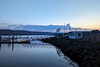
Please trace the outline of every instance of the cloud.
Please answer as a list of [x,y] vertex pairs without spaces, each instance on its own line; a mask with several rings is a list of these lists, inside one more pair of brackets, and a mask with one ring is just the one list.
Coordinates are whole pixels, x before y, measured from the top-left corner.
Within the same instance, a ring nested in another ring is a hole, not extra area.
[[10,25],[7,23],[0,23],[0,27],[8,27]]
[[0,23],[3,25],[10,25],[7,23]]
[[[56,32],[56,29],[60,28],[61,32],[64,32],[64,26],[62,25],[46,25],[48,26],[40,25],[10,25],[7,23],[2,23],[2,27],[0,27],[1,29],[5,28],[8,29],[18,30],[22,30],[35,31],[39,31],[52,32]],[[89,29],[76,28],[70,26],[70,24],[67,24],[65,27],[65,32],[68,32],[70,27],[71,31],[73,31],[77,29],[79,31],[84,31]]]

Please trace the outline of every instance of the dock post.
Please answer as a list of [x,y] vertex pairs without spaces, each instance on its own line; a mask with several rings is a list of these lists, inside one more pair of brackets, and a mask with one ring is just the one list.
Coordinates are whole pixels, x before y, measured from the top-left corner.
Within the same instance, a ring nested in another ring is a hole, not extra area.
[[20,41],[21,39],[21,34],[20,36]]
[[1,43],[1,35],[0,37],[0,45]]
[[12,52],[14,49],[14,43],[12,43]]
[[21,40],[21,36],[20,34],[20,38]]
[[17,40],[17,36],[16,34],[16,38]]
[[8,40],[9,38],[9,44],[11,42],[10,39],[10,34],[9,36]]
[[16,43],[17,41],[17,34],[16,36]]
[[0,51],[1,49],[1,42],[0,44]]
[[12,43],[14,43],[14,36],[12,36]]
[[0,37],[0,51],[1,49],[1,35]]
[[27,40],[29,38],[27,34]]

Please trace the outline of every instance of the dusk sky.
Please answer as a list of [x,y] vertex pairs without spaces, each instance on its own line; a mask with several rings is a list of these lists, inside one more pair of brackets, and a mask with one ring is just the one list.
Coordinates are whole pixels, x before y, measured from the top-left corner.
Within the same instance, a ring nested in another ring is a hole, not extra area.
[[28,25],[26,24],[35,25],[51,25],[49,24],[56,25],[63,25],[65,23],[70,23],[72,27],[77,27],[91,29],[99,29],[100,31],[100,0],[0,0],[0,24],[4,23],[11,24],[19,24]]

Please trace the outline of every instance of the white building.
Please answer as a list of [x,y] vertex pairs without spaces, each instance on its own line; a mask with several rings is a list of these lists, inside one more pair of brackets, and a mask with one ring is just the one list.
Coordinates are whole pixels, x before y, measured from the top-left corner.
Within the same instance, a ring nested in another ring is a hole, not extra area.
[[83,36],[83,32],[81,31],[72,31],[74,32],[69,32],[69,39],[81,39]]

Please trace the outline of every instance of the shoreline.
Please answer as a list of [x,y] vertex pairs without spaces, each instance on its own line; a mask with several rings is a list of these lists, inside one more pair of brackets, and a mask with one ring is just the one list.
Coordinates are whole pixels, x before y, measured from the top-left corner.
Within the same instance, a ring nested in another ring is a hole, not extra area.
[[47,43],[50,43],[55,46],[61,49],[63,53],[69,57],[71,59],[76,62],[77,62],[80,67],[100,67],[100,43],[96,44],[91,43],[87,41],[88,42],[84,41],[74,40],[71,39],[59,38],[58,39],[53,37],[51,38],[47,39],[49,38],[43,39],[41,40]]

